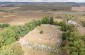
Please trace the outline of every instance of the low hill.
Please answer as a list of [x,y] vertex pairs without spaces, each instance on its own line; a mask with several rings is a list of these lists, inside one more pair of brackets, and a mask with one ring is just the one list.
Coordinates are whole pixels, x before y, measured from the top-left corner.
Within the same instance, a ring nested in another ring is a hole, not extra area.
[[61,33],[62,33],[59,29],[59,28],[53,25],[46,24],[42,24],[42,25],[37,27],[32,31],[27,34],[27,35],[22,38],[20,38],[19,42],[21,45],[24,52],[24,55],[56,55],[60,54],[59,51],[61,50],[59,50],[61,39]]

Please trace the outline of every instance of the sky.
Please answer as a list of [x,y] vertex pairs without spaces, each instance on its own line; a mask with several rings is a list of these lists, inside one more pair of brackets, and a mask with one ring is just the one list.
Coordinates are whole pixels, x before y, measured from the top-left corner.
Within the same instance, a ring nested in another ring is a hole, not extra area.
[[85,0],[0,0],[0,2],[85,2]]

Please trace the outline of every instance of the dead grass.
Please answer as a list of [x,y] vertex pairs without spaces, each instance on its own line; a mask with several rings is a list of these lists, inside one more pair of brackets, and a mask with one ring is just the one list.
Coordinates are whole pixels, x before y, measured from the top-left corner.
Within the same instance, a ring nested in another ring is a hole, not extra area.
[[4,12],[0,13],[0,22],[3,23],[9,23],[11,25],[22,25],[33,20],[37,20],[45,16],[46,16],[50,15],[43,12],[38,12],[34,11],[34,12],[29,11],[31,12],[27,12],[23,13],[25,12],[22,13],[18,12],[12,13],[6,13]]

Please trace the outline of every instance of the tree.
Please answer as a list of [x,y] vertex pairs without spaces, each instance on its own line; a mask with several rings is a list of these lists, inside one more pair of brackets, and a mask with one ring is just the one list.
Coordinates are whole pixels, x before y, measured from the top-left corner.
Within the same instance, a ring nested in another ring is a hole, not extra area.
[[50,17],[50,24],[54,24],[54,22],[53,17]]

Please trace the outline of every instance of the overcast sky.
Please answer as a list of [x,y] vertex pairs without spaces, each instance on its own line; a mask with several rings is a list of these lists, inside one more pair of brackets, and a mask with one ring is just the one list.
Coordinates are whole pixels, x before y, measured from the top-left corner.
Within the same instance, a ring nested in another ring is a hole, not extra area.
[[4,1],[9,2],[7,1],[14,2],[85,2],[85,0],[0,0],[0,2],[6,2]]

